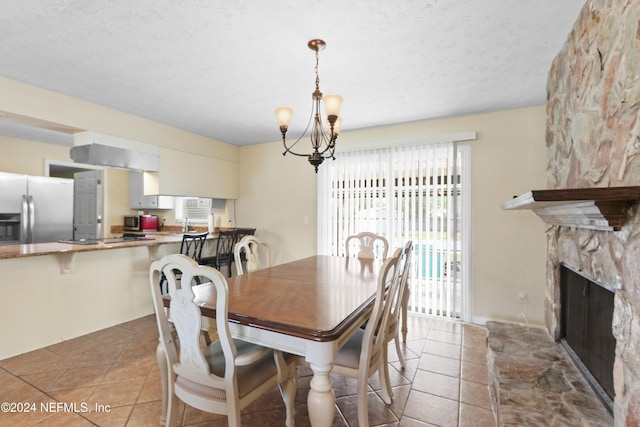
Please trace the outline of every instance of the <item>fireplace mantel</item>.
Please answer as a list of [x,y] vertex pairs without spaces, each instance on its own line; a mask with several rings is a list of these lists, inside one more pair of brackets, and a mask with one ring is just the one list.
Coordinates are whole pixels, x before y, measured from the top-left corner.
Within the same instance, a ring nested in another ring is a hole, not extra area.
[[629,204],[637,202],[640,198],[640,186],[628,186],[625,187],[587,188],[575,189],[533,190],[513,198],[502,205],[502,209],[510,210],[515,209],[529,209],[534,211],[544,222],[549,224],[609,231],[617,231],[621,229],[626,209]]

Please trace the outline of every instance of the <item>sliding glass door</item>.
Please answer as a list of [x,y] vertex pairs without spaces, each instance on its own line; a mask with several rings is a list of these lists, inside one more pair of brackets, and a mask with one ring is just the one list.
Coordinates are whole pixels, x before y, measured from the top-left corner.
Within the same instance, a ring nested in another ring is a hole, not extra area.
[[402,246],[410,239],[414,243],[413,266],[410,282],[409,311],[452,318],[466,318],[465,308],[468,292],[463,268],[468,261],[463,237],[468,231],[468,171],[467,150],[462,150],[453,142],[342,152],[335,161],[328,161],[319,171],[319,223],[318,232],[319,254],[344,255],[344,242],[349,235],[367,231],[386,236],[392,249]]

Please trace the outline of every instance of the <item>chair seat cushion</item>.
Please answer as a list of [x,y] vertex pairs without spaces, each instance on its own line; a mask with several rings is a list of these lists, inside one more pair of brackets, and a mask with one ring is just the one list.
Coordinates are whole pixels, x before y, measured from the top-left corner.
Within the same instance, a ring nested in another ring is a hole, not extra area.
[[[276,369],[272,354],[269,354],[259,361],[252,365],[239,367],[237,369],[238,393],[240,399],[256,388],[276,375]],[[180,387],[191,394],[198,395],[204,398],[216,400],[223,402],[226,401],[226,390],[218,388],[210,387],[185,379],[184,377],[178,376],[176,380],[176,387]]]
[[202,265],[212,266],[215,265],[216,261],[216,257],[214,256],[209,256],[205,257],[201,257],[198,261],[199,264]]
[[357,370],[359,366],[361,352],[364,335],[364,330],[358,329],[354,335],[349,339],[339,351],[333,365],[335,365]]
[[[238,390],[239,398],[241,399],[263,383],[276,377],[277,373],[277,368],[274,359],[273,351],[269,351],[255,362],[249,365],[236,367]],[[223,402],[226,401],[226,392],[224,389],[206,386],[189,380],[181,376],[177,376],[176,381],[176,387],[181,388],[189,393],[199,395],[204,398],[216,400]],[[224,357],[220,343],[217,341],[211,344],[204,352],[210,367],[211,373],[220,377],[224,377],[225,365]],[[234,340],[239,355],[248,353],[254,351],[259,351],[262,347],[239,340]],[[284,354],[287,365],[296,361],[292,355]]]

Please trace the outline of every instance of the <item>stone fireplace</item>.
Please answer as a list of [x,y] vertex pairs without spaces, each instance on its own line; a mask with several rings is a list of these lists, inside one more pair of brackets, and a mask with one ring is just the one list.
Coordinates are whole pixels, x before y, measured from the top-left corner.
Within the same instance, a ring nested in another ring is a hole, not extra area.
[[[547,123],[547,160],[548,188],[553,189],[635,186],[640,185],[640,1],[624,0],[588,0],[563,48],[554,61],[548,80]],[[561,331],[560,264],[565,265],[584,276],[615,290],[613,319],[611,327],[616,341],[613,380],[615,395],[613,409],[615,425],[640,426],[640,207],[635,202],[627,207],[623,224],[619,231],[606,231],[567,226],[553,226],[548,229],[547,285],[545,323],[551,335],[559,340]]]
[[609,412],[613,411],[613,400],[615,395],[613,383],[613,370],[615,358],[616,341],[612,332],[615,290],[609,288],[583,276],[561,263],[560,270],[561,304],[560,329],[561,344],[567,352],[572,360]]

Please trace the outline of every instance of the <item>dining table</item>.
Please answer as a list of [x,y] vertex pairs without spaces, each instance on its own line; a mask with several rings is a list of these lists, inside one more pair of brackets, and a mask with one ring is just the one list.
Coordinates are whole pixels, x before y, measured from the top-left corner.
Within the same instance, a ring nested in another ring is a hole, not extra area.
[[[305,360],[313,372],[307,399],[310,424],[315,427],[331,426],[335,415],[335,396],[330,375],[338,350],[368,320],[374,301],[379,271],[383,262],[379,260],[317,255],[227,279],[229,288],[228,307],[229,326],[233,337],[246,341],[299,356]],[[215,318],[215,292],[212,284],[204,283],[193,287],[195,300],[204,319]],[[164,304],[167,308],[170,304],[170,298],[165,298]]]

